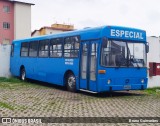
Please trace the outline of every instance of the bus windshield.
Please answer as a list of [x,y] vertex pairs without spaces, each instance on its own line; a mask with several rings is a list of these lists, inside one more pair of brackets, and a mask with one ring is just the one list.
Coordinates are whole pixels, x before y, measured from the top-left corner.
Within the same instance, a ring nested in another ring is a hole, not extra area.
[[101,54],[101,65],[107,67],[135,67],[139,68],[142,67],[146,67],[146,57],[145,44],[143,43],[121,41],[113,40],[109,40],[105,39],[104,41],[103,39]]

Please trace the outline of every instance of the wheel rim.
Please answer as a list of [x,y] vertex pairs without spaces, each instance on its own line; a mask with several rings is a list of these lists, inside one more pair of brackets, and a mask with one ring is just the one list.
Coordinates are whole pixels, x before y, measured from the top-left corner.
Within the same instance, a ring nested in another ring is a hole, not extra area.
[[21,79],[24,80],[25,80],[25,71],[23,69],[22,74],[22,75]]
[[70,76],[68,79],[68,85],[71,89],[72,88],[75,86],[75,77],[74,76]]

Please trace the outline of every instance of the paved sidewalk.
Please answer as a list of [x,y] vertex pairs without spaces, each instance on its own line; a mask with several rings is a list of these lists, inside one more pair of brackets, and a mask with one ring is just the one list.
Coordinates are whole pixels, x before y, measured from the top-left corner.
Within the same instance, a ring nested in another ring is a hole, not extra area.
[[[77,93],[73,93],[66,91],[61,88],[44,86],[40,85],[36,86],[18,86],[7,88],[0,88],[0,117],[160,117],[160,97],[152,95],[146,95],[138,91],[121,92],[113,93],[112,96],[109,94],[100,94],[98,95],[81,92]],[[117,125],[140,125],[144,126],[149,124],[116,124]],[[4,82],[3,85],[12,85],[8,82]],[[82,124],[70,124],[73,125],[84,125]],[[115,125],[113,124],[109,124],[110,126]],[[61,123],[56,125],[62,125]],[[104,124],[99,124],[99,125],[106,125]],[[157,125],[155,124],[151,124],[149,125]],[[29,85],[34,85],[33,83]],[[98,125],[98,124],[93,124],[94,125]],[[93,125],[89,124],[87,125]]]

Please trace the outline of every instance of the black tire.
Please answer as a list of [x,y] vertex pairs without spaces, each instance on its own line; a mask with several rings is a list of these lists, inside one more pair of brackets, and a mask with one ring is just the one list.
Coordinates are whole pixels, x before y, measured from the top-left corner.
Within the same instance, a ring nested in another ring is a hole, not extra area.
[[25,68],[22,68],[20,72],[20,78],[22,81],[26,81],[26,73]]
[[67,90],[71,92],[76,92],[76,80],[75,76],[71,73],[70,75],[69,73],[66,79],[66,82]]

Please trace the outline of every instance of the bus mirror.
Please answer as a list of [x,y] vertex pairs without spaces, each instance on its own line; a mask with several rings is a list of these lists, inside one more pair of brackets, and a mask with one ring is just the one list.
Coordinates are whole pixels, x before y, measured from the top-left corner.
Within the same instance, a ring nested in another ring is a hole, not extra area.
[[146,53],[149,53],[149,44],[147,42],[146,47]]

